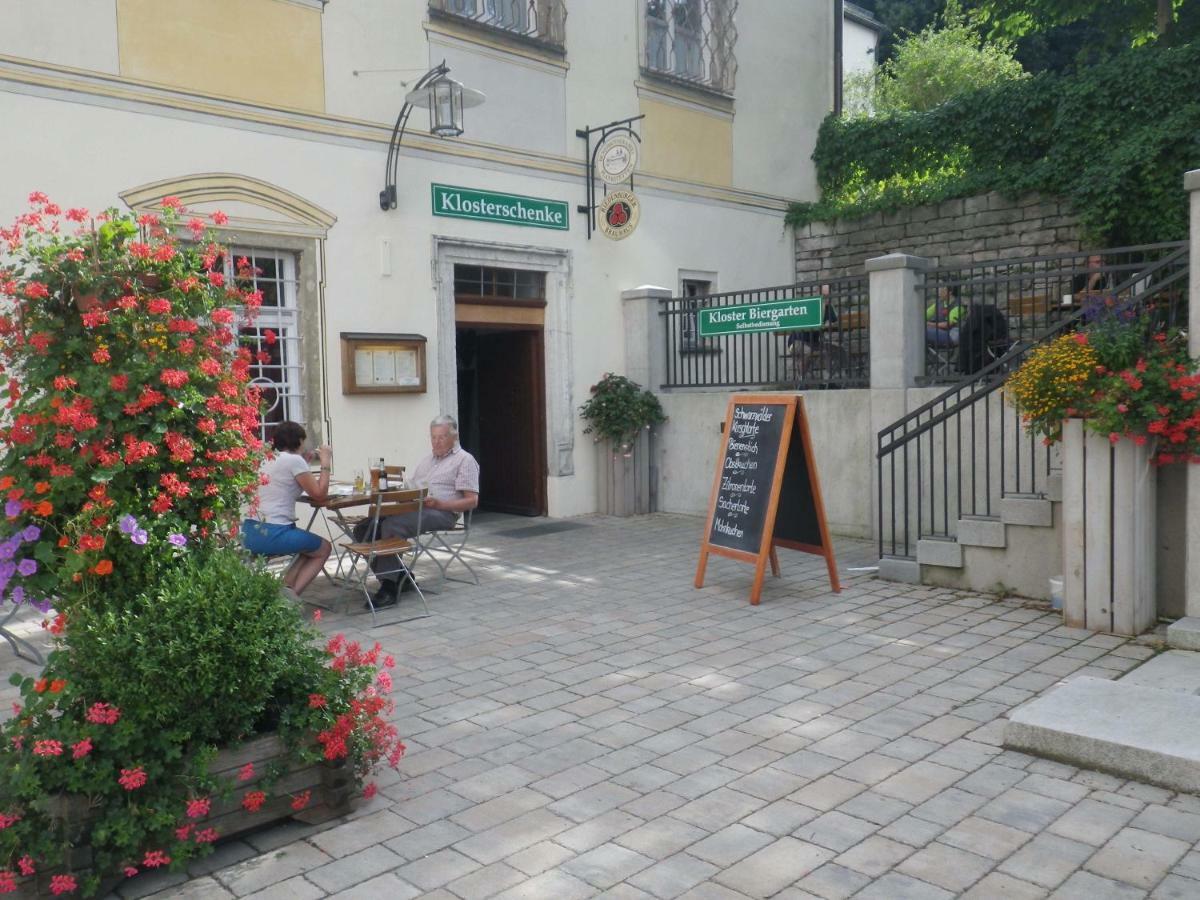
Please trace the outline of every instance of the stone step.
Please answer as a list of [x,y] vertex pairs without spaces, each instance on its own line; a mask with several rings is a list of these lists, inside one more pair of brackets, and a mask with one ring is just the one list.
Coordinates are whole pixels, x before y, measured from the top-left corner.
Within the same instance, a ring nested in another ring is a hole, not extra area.
[[1200,654],[1184,650],[1170,650],[1150,658],[1146,662],[1124,675],[1119,681],[1123,684],[1132,684],[1155,689],[1190,694],[1200,695]]
[[933,565],[954,568],[961,568],[963,564],[963,556],[962,547],[956,539],[922,539],[917,542],[917,561],[919,565]]
[[[1200,741],[1196,741],[1196,722],[1200,720],[1200,696],[1149,687],[1134,683],[1081,676],[1014,710],[1005,728],[1004,747],[1110,773],[1175,790],[1194,793],[1200,792]],[[1200,666],[1200,657],[1191,663]]]
[[1187,617],[1179,619],[1167,627],[1167,642],[1170,647],[1181,650],[1200,651],[1200,617]]
[[1040,496],[1030,495],[1010,495],[1001,499],[1000,520],[1007,525],[1023,525],[1035,527],[1053,527],[1053,509],[1051,501]]
[[999,548],[1007,547],[1005,524],[997,517],[983,517],[973,516],[960,518],[957,525],[957,538],[960,545]]

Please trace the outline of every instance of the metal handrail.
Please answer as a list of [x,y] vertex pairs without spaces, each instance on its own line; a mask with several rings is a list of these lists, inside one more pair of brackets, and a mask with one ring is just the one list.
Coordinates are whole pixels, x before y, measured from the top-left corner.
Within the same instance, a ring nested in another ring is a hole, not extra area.
[[[1032,351],[1079,325],[1089,312],[1080,308],[1041,332],[1035,340],[1019,344],[978,372],[965,377],[929,401],[877,433],[878,541],[880,556],[897,556],[897,548],[903,547],[902,558],[911,558],[914,545],[912,532],[915,526],[917,542],[925,537],[951,537],[951,514],[990,516],[995,492],[1000,497],[1038,491],[1037,445],[1018,429],[1015,448],[1007,448],[1003,408],[995,436],[990,426],[990,398],[1005,387],[1005,376]],[[1171,242],[1150,247],[1173,250],[1109,289],[1112,294],[1132,293],[1137,303],[1142,306],[1188,279],[1188,245]],[[885,472],[890,475],[891,533],[885,532]],[[950,445],[957,444],[958,466],[953,476],[949,475]],[[936,432],[940,427],[942,466],[938,472]],[[1044,474],[1051,471],[1051,454],[1047,447]],[[963,455],[964,423],[970,447]],[[928,438],[928,461],[926,465],[922,438]],[[995,454],[990,443],[994,436],[999,446]],[[977,418],[976,409],[982,403],[982,419]],[[1070,258],[1078,254],[1062,254],[1059,258]],[[892,553],[884,554],[890,540]],[[915,499],[909,481],[915,482]],[[982,447],[978,447],[982,427]]]

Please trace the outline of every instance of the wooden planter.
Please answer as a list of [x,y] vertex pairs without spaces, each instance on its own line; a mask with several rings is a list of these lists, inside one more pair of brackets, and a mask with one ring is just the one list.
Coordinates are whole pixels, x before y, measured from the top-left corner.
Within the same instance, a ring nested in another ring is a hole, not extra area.
[[1064,624],[1122,635],[1137,635],[1154,625],[1157,615],[1155,592],[1156,568],[1156,471],[1151,463],[1154,447],[1152,441],[1140,447],[1125,438],[1114,445],[1103,436],[1086,430],[1081,419],[1070,419],[1064,424],[1062,452],[1063,502]]
[[[196,829],[216,828],[223,840],[272,823],[290,818],[309,824],[318,824],[348,813],[353,809],[359,796],[351,768],[343,760],[336,764],[321,762],[292,766],[277,778],[267,799],[256,813],[242,808],[242,799],[248,791],[256,790],[270,766],[285,756],[283,743],[276,735],[266,735],[234,748],[218,752],[208,771],[220,781],[232,784],[232,792],[226,801],[214,796],[208,816],[193,821]],[[69,871],[80,880],[91,873],[93,861],[91,848],[83,843],[96,814],[87,797],[76,795],[59,795],[46,800],[46,811],[63,825],[64,833],[75,845],[70,851],[67,867],[45,872],[19,883],[17,892],[11,896],[20,900],[39,900],[52,897],[49,888],[51,875]],[[293,797],[310,790],[310,801],[303,810],[292,810]],[[122,879],[114,878],[103,882],[97,896],[107,895]],[[254,765],[254,776],[244,781],[238,781],[238,773],[248,762]]]
[[597,442],[598,464],[598,510],[599,514],[625,517],[650,513],[656,510],[657,475],[653,451],[653,433],[644,428],[632,444],[621,446],[607,440]]

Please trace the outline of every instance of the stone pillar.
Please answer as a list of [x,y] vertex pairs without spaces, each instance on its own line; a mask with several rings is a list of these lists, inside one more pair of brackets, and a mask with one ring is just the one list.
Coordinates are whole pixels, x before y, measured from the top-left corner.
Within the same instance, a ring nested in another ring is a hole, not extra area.
[[674,295],[669,289],[647,285],[621,292],[625,349],[625,375],[645,388],[657,392],[667,380],[666,340],[666,318],[660,314],[660,301],[669,299]]
[[901,253],[893,253],[865,261],[865,270],[869,276],[870,354],[870,384],[873,389],[903,389],[915,386],[917,376],[924,374],[925,334],[923,283],[925,271],[932,267],[932,260]]
[[[1185,594],[1185,612],[1188,617],[1200,617],[1200,465],[1190,464],[1187,469],[1186,552]],[[1200,169],[1187,172],[1183,184],[1190,197],[1190,253],[1189,294],[1191,301],[1189,308],[1189,349],[1193,357],[1200,356]]]

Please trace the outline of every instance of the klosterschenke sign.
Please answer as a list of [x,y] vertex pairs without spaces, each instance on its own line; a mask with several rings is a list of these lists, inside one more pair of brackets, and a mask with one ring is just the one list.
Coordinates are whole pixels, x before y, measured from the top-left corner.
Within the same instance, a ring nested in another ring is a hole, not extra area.
[[699,335],[703,337],[727,334],[818,328],[822,325],[822,302],[820,297],[790,299],[759,304],[751,304],[699,309]]
[[568,202],[466,188],[433,183],[432,188],[432,210],[434,215],[560,230],[569,230],[569,209]]

